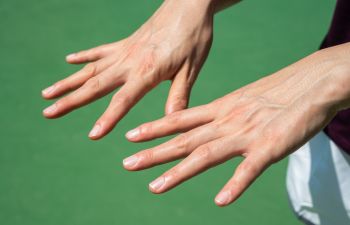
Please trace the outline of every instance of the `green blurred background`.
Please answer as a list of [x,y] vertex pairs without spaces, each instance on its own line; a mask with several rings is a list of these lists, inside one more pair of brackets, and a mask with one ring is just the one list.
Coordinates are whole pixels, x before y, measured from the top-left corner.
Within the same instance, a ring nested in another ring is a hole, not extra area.
[[[98,142],[88,141],[87,134],[94,122],[107,106],[110,96],[58,120],[46,120],[41,115],[42,109],[50,103],[40,98],[41,89],[81,68],[66,64],[64,58],[66,54],[120,39],[127,36],[136,29],[152,14],[162,1],[82,0],[0,0],[0,119],[1,123],[0,138],[0,225],[107,225],[121,224],[166,225],[193,224],[209,225],[216,224],[263,225],[300,224],[289,208],[285,186],[286,159],[273,166],[234,204],[225,208],[217,208],[212,199],[232,174],[239,159],[233,160],[193,179],[164,195],[153,195],[147,190],[148,183],[174,164],[169,164],[145,171],[134,173],[123,170],[121,163],[122,159],[141,149],[156,145],[166,139],[140,144],[130,144],[124,138],[124,133],[140,123],[162,117],[169,83],[164,83],[149,94],[130,112],[110,135]],[[272,0],[249,0],[241,3],[217,15],[215,21],[215,37],[212,50],[192,93],[191,106],[204,104],[258,78],[273,72],[316,50],[328,28],[335,1],[303,0],[288,1]]]

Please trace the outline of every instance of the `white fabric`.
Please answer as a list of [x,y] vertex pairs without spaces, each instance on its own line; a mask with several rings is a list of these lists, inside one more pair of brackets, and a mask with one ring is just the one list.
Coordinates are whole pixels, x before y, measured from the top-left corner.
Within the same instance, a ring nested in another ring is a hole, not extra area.
[[306,222],[317,225],[350,225],[350,156],[339,148],[324,132],[320,132],[297,151],[290,156],[289,161],[287,175],[287,188],[291,204],[297,216]]

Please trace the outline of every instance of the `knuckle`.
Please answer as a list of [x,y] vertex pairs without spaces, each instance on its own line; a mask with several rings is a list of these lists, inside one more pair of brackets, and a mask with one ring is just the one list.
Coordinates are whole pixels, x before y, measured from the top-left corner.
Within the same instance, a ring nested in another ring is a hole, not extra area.
[[142,84],[144,87],[144,89],[149,90],[153,89],[159,82],[158,83],[158,79],[155,78],[156,76],[152,74],[148,74],[146,75],[138,76],[137,78],[138,82],[142,83]]
[[68,97],[65,97],[57,101],[56,104],[57,108],[64,109],[71,106],[72,104],[72,103],[71,99],[67,96]]
[[140,135],[141,135],[143,136],[148,134],[151,133],[152,129],[152,125],[151,123],[148,123],[141,125],[139,129],[140,129]]
[[260,171],[257,165],[251,162],[244,162],[246,163],[242,163],[239,165],[239,169],[242,173],[243,172],[247,174],[259,174],[260,172]]
[[84,86],[91,91],[96,95],[99,93],[101,84],[100,83],[100,79],[98,77],[94,77],[90,79],[85,83],[85,85]]
[[152,149],[149,149],[145,150],[140,154],[143,160],[142,161],[146,163],[144,164],[151,164],[153,161],[154,157],[154,153]]
[[273,152],[273,148],[269,148],[271,149],[265,150],[260,152],[261,161],[263,161],[265,165],[269,165],[274,163],[280,160],[281,158],[280,154],[274,151]]
[[158,60],[157,59],[157,46],[155,45],[151,45],[146,53],[142,59],[140,66],[140,70],[142,74],[151,72],[155,71],[158,65],[157,64]]
[[131,101],[131,97],[127,95],[115,95],[114,97],[113,95],[112,101],[114,104],[119,106],[120,105],[128,105]]
[[211,161],[212,157],[211,156],[211,148],[207,145],[205,145],[199,148],[195,151],[195,155],[201,160],[203,160],[207,162]]
[[89,76],[94,76],[96,74],[97,68],[96,64],[94,63],[89,63],[85,65],[83,69],[88,75]]
[[71,83],[69,79],[70,77],[67,78],[59,81],[54,84],[57,89],[64,91],[70,91],[74,89],[73,86],[72,81]]
[[179,152],[184,153],[188,151],[188,139],[187,135],[182,134],[180,135],[179,135],[176,141],[176,145]]
[[174,113],[169,115],[168,118],[168,123],[175,126],[179,124],[180,120],[180,118],[181,118],[179,113],[178,112],[174,112]]
[[164,177],[167,177],[169,179],[170,177],[170,179],[175,181],[178,180],[179,180],[180,176],[179,169],[178,167],[180,166],[177,166],[168,171],[164,174]]
[[99,55],[100,54],[100,50],[95,48],[88,50],[87,54],[90,55]]
[[66,81],[65,80],[61,80],[57,82],[53,85],[58,89],[62,89],[67,87]]
[[80,58],[84,56],[86,52],[86,50],[82,50],[78,51],[75,55],[76,57]]

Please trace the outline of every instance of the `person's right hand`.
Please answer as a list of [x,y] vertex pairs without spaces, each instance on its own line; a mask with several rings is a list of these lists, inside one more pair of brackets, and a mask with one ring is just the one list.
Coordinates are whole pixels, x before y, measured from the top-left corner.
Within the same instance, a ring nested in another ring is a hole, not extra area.
[[208,54],[212,42],[213,18],[214,11],[207,1],[198,1],[176,0],[174,1],[165,1],[159,9],[142,27],[129,37],[121,41],[101,46],[67,56],[67,62],[74,64],[90,62],[83,69],[68,77],[56,83],[42,92],[43,97],[47,99],[53,99],[69,93],[44,110],[43,115],[48,118],[56,118],[64,115],[77,108],[90,103],[120,87],[121,88],[113,97],[108,107],[102,116],[98,119],[89,135],[90,139],[98,139],[110,132],[117,123],[145,94],[164,80],[172,80],[166,107],[167,114],[186,108],[188,103],[191,88]]

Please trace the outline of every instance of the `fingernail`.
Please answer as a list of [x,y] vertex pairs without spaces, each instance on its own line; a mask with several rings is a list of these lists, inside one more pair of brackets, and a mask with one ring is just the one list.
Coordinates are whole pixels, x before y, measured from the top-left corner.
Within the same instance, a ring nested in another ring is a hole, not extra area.
[[47,95],[51,93],[51,91],[52,93],[55,88],[53,84],[52,86],[51,86],[47,88],[42,91],[42,94]]
[[91,131],[90,130],[89,137],[95,137],[99,134],[101,127],[98,123],[97,125],[95,125]]
[[54,104],[50,106],[45,109],[44,109],[43,113],[44,111],[44,114],[53,114],[56,110],[57,109],[56,104]]
[[229,203],[230,197],[230,193],[227,191],[226,191],[219,193],[216,197],[215,199],[216,203],[217,203],[221,205],[227,205],[225,204]]
[[137,129],[130,130],[130,131],[126,133],[126,137],[129,139],[133,139],[137,137],[138,136],[140,132],[139,129],[135,128]]
[[156,191],[160,189],[163,185],[165,182],[164,178],[162,177],[160,177],[158,178],[149,184],[150,189]]
[[123,160],[123,164],[124,166],[129,168],[135,166],[139,159],[137,156],[131,156]]
[[69,60],[73,59],[76,55],[76,53],[73,53],[68,55],[67,54],[66,59]]

